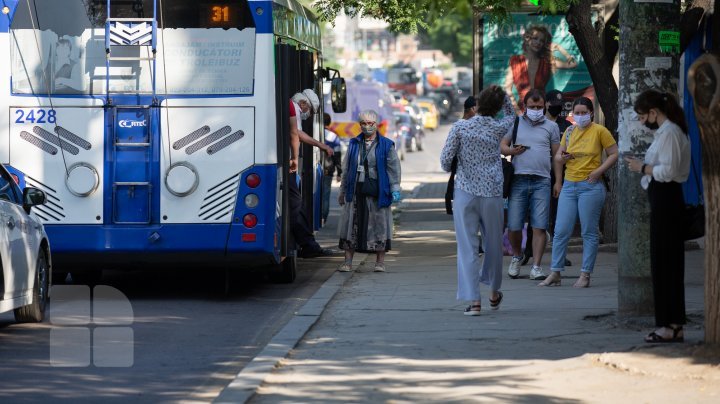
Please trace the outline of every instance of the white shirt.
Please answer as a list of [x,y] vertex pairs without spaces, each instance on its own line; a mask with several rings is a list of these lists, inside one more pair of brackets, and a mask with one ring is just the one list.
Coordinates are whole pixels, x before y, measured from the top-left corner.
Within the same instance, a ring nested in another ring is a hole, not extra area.
[[680,183],[685,182],[689,176],[691,155],[689,138],[682,130],[679,126],[669,120],[666,120],[655,132],[653,141],[647,151],[645,156],[644,163],[653,166],[652,172],[652,176],[648,175],[643,176],[641,183],[642,189],[647,189],[652,179],[659,182],[669,182],[674,181]]

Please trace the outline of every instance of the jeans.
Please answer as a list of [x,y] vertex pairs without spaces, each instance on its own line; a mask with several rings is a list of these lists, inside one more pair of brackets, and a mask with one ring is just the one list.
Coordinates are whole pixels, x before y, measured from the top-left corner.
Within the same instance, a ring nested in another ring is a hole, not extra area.
[[551,271],[563,271],[565,262],[567,245],[572,234],[576,221],[579,215],[581,226],[581,233],[583,240],[583,256],[581,272],[592,273],[596,259],[599,240],[599,222],[606,195],[605,187],[601,180],[591,184],[587,181],[576,182],[565,180],[558,201],[558,209],[552,248],[552,258]]
[[551,193],[550,179],[548,178],[535,175],[515,175],[512,180],[510,194],[508,200],[508,221],[507,226],[510,231],[518,231],[522,230],[528,210],[530,211],[530,223],[533,228],[547,230]]
[[333,178],[332,174],[330,175],[324,175],[323,178],[322,201],[322,212],[321,216],[323,221],[326,221],[329,215],[329,207],[330,203],[331,189]]

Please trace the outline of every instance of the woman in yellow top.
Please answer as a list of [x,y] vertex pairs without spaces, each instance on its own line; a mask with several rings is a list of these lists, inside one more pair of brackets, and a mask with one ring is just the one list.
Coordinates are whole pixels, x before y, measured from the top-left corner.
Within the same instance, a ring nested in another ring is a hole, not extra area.
[[[560,146],[554,158],[555,182],[553,189],[553,197],[559,197],[552,251],[551,274],[539,286],[559,286],[561,282],[560,272],[564,270],[567,246],[576,221],[579,215],[583,242],[583,256],[581,273],[574,287],[588,287],[596,259],[599,240],[599,221],[606,194],[606,190],[602,180],[603,173],[617,162],[618,156],[618,147],[610,132],[603,126],[593,123],[593,103],[587,97],[579,97],[573,103],[573,115],[576,125],[569,127],[561,138]],[[563,165],[567,166],[563,183],[562,177]],[[607,153],[606,161],[602,161],[602,151]]]

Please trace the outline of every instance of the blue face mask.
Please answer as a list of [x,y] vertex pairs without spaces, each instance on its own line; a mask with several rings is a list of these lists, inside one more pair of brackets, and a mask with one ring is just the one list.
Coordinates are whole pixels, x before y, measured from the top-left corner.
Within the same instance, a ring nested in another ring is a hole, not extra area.
[[526,115],[530,120],[534,122],[538,122],[544,117],[544,113],[543,110],[527,109],[526,111]]
[[573,118],[575,122],[579,127],[584,128],[588,126],[591,122],[592,118],[591,114],[587,114],[583,115],[574,115]]

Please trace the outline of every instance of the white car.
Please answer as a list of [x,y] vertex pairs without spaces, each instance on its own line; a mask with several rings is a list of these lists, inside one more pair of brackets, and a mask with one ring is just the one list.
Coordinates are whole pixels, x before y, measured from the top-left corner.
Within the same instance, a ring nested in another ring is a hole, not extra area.
[[5,167],[0,165],[0,312],[13,311],[17,322],[42,322],[48,302],[51,283],[51,262],[48,238],[41,221],[31,210],[32,206],[46,203],[46,194],[41,190],[30,187],[21,190]]

